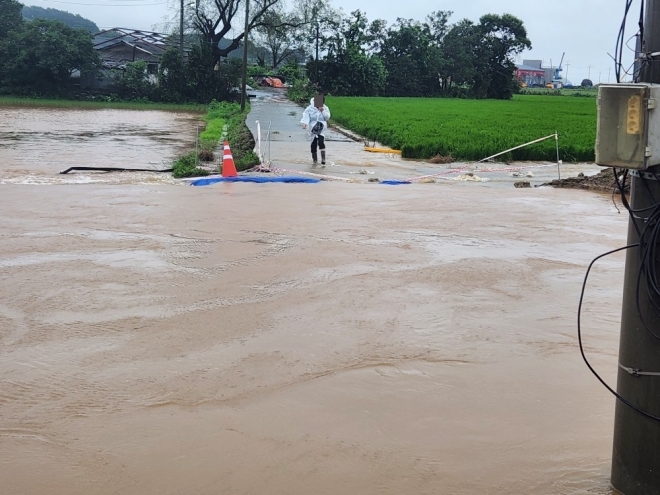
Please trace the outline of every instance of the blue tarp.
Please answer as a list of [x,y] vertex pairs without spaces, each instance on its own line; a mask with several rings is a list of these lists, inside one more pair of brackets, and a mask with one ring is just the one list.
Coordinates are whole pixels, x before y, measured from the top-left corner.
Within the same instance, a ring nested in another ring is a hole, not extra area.
[[300,177],[296,176],[280,177],[242,176],[237,177],[218,177],[202,179],[198,179],[191,182],[191,186],[205,186],[220,182],[240,182],[263,183],[270,183],[274,182],[281,183],[315,183],[320,182],[320,179]]
[[411,184],[411,182],[410,181],[392,180],[384,180],[380,182],[381,184],[390,185],[394,185]]

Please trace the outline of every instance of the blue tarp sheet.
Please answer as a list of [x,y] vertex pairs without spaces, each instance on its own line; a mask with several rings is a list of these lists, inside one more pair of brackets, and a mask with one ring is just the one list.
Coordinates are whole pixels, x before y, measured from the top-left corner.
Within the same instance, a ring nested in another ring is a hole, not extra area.
[[293,176],[283,177],[271,177],[249,176],[241,176],[237,177],[218,177],[203,179],[198,179],[191,182],[191,186],[205,186],[220,182],[240,182],[263,183],[270,183],[274,182],[281,183],[315,183],[320,182],[320,179]]
[[394,185],[411,184],[411,182],[410,181],[392,180],[384,180],[380,182],[382,183],[380,184],[390,185]]

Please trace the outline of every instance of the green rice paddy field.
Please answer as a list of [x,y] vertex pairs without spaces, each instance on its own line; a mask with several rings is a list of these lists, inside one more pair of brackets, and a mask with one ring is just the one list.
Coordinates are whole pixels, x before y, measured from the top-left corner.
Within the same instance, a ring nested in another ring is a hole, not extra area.
[[[369,139],[402,151],[402,157],[427,159],[437,155],[450,156],[457,160],[478,160],[514,147],[558,132],[560,158],[566,162],[593,161],[596,132],[596,98],[582,98],[567,96],[516,95],[512,100],[486,100],[405,98],[327,97],[333,120],[339,124]],[[556,161],[557,154],[555,140],[549,140],[516,150],[499,158],[505,160]]]

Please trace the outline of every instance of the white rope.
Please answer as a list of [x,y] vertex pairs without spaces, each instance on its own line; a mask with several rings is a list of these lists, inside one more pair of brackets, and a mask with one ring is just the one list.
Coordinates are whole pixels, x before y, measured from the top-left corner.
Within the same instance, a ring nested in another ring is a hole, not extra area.
[[480,163],[496,157],[507,153],[511,151],[525,147],[548,139],[557,137],[557,133],[551,135],[529,142],[504,151],[480,160],[475,163]]
[[[413,177],[404,180],[408,181],[413,181],[436,177],[444,175],[469,171],[468,168],[477,163],[480,163],[520,148],[552,138],[557,139],[557,133],[517,146],[475,162],[469,163],[463,166],[443,171],[443,172],[421,176]],[[537,166],[515,167],[517,168],[511,167],[503,168],[498,170],[496,169],[487,170],[483,169],[479,172],[488,172],[514,170],[518,170],[526,168],[539,168],[547,166],[545,165],[535,165]]]

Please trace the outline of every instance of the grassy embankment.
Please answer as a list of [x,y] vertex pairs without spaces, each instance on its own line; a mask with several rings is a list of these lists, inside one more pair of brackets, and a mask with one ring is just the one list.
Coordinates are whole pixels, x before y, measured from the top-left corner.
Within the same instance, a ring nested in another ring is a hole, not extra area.
[[[541,96],[517,95],[511,100],[477,100],[455,99],[328,97],[327,103],[336,122],[367,138],[402,151],[402,157],[426,159],[437,156],[469,161],[478,160],[514,147],[558,132],[560,157],[565,162],[593,161],[596,129],[596,99],[565,96]],[[555,139],[550,139],[543,142],[513,151],[499,158],[505,161],[517,160],[556,161]]]
[[198,148],[176,159],[173,165],[173,177],[178,178],[209,175],[208,171],[198,167],[200,161],[214,161],[214,151],[217,147],[221,139],[225,139],[229,142],[237,171],[246,170],[260,163],[258,157],[254,152],[255,141],[245,122],[246,116],[249,111],[249,106],[244,112],[240,112],[240,107],[237,103],[213,102],[208,107],[208,111],[203,118],[206,122],[206,127],[199,137]]
[[156,103],[128,102],[108,102],[100,101],[68,100],[29,98],[25,98],[0,96],[0,106],[41,107],[63,108],[74,109],[115,109],[138,110],[155,110],[168,111],[191,112],[205,112],[209,106],[198,104],[178,104]]

